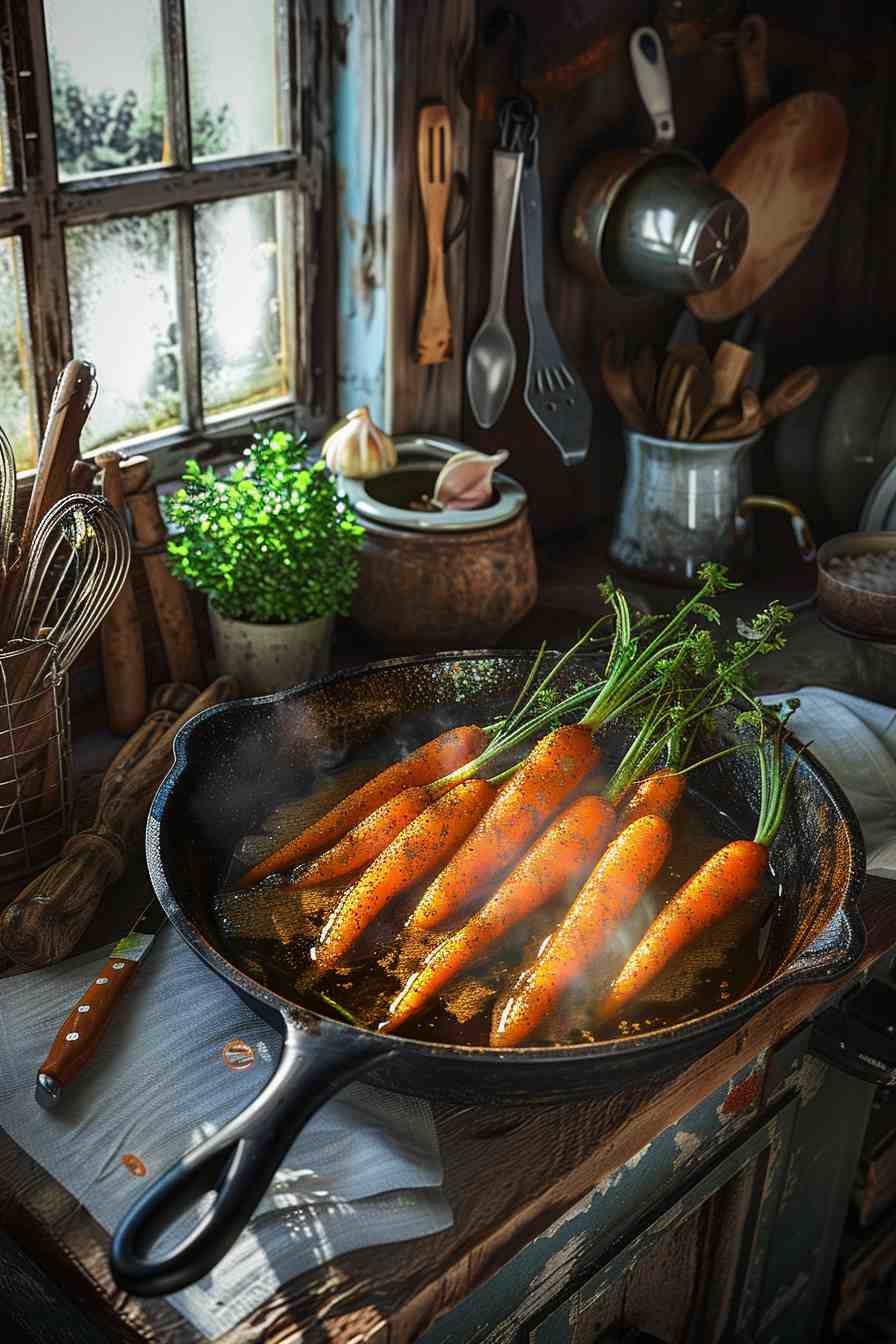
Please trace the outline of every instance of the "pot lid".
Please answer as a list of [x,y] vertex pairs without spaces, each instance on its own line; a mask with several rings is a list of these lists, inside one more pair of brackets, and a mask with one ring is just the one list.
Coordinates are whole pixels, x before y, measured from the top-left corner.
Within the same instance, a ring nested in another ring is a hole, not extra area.
[[858,529],[863,532],[884,531],[896,531],[896,458],[881,473],[865,500]]
[[[433,472],[432,484],[445,461],[458,452],[468,450],[467,445],[449,438],[411,434],[393,437],[398,456],[398,466],[382,476],[361,480],[339,477],[339,484],[361,522],[367,521],[403,530],[433,532],[478,530],[507,522],[518,514],[526,503],[526,493],[516,481],[500,472],[494,473],[495,500],[483,508],[468,510],[446,509],[436,512],[415,511],[389,502],[381,494],[385,482],[395,485],[415,474]],[[426,484],[421,481],[421,494]]]

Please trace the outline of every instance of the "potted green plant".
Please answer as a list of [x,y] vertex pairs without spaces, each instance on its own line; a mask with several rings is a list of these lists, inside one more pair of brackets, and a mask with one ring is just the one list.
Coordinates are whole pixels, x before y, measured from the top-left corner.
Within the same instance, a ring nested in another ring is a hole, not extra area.
[[320,676],[327,670],[334,614],[347,614],[358,575],[358,551],[363,532],[323,460],[310,462],[307,438],[280,430],[257,435],[239,463],[222,476],[192,460],[186,464],[182,486],[167,502],[167,516],[175,532],[167,544],[172,570],[183,582],[207,595],[212,633],[220,671],[237,677],[245,694],[262,694]]

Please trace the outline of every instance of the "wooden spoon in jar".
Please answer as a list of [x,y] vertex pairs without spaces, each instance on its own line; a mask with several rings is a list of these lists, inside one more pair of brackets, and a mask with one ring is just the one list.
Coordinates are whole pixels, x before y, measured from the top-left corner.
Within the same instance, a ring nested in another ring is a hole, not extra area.
[[717,416],[705,428],[699,436],[699,442],[719,442],[732,441],[749,437],[758,432],[764,425],[762,405],[756,392],[749,388],[742,388],[740,396],[740,409],[723,416]]
[[712,362],[712,392],[704,410],[693,426],[693,435],[697,437],[715,415],[734,405],[751,369],[753,358],[752,351],[730,341],[721,341]]
[[763,401],[761,410],[763,427],[775,419],[796,409],[811,397],[817,389],[819,382],[819,375],[817,369],[811,366],[805,366],[785,378]]

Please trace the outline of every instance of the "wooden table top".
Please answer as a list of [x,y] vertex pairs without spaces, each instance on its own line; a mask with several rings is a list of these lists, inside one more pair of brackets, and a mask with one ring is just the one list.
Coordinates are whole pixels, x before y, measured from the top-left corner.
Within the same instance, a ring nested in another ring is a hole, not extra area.
[[[452,1229],[419,1241],[355,1252],[286,1284],[249,1318],[223,1336],[223,1344],[283,1344],[297,1340],[360,1341],[375,1337],[401,1344],[416,1338],[442,1313],[458,1303],[616,1168],[723,1084],[731,1074],[794,1030],[838,990],[830,984],[792,989],[669,1083],[631,1089],[615,1096],[558,1107],[521,1108],[433,1105],[445,1170],[445,1193],[455,1215]],[[112,1284],[107,1265],[109,1237],[79,1205],[5,1136],[0,1135],[0,1220],[22,1247],[112,1340],[164,1340],[166,1344],[197,1344],[201,1337],[165,1303],[124,1298]],[[538,607],[503,643],[523,648],[543,637],[560,644],[575,635],[595,606],[595,586],[606,570],[600,539],[579,538],[540,546],[542,592]],[[824,630],[810,612],[797,617],[790,653],[778,655],[763,677],[763,688],[784,690],[815,682],[870,695],[872,689],[858,681],[851,642]],[[108,894],[81,946],[98,946],[122,934],[148,897],[148,882],[138,855],[128,876]],[[863,964],[872,962],[896,942],[896,883],[869,878],[862,902],[870,939]],[[769,577],[729,600],[726,625],[778,595],[790,601],[807,595],[803,575],[785,589]],[[363,647],[348,628],[337,643],[337,661],[345,666],[388,653]],[[677,601],[681,593],[633,584],[658,610]],[[102,765],[103,744],[93,743],[93,766]]]

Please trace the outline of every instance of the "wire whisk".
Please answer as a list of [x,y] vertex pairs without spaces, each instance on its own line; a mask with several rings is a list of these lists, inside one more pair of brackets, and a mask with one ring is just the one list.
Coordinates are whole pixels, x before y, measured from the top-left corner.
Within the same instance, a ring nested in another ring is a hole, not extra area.
[[75,494],[62,499],[48,511],[36,529],[27,554],[23,557],[20,576],[5,639],[45,637],[54,647],[58,672],[66,673],[100,624],[121,590],[130,565],[130,546],[126,530],[117,512],[102,498]]

